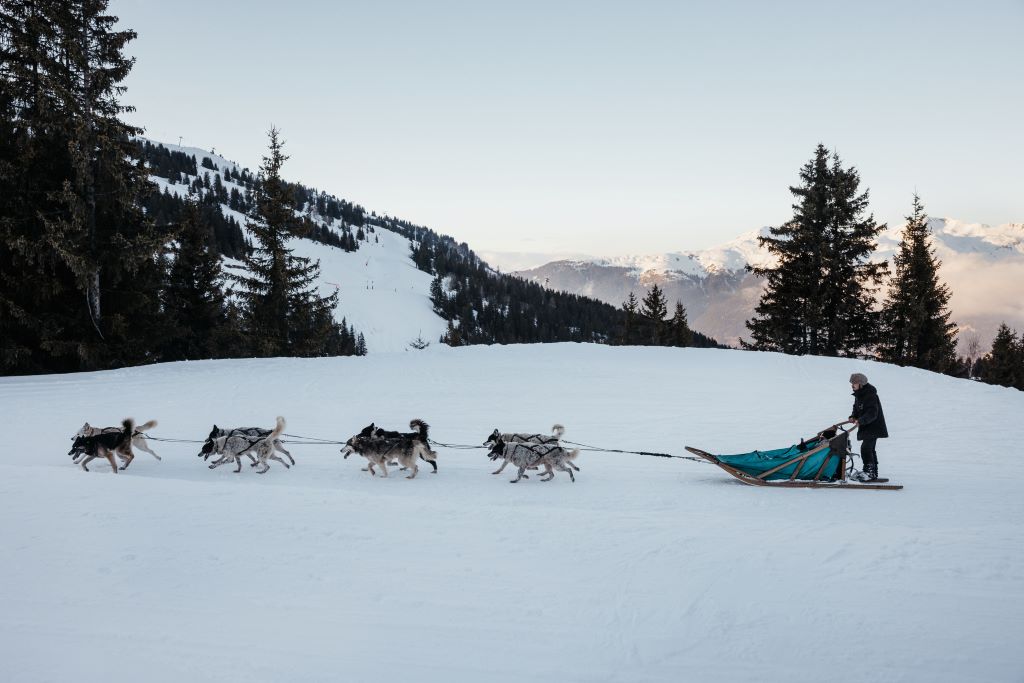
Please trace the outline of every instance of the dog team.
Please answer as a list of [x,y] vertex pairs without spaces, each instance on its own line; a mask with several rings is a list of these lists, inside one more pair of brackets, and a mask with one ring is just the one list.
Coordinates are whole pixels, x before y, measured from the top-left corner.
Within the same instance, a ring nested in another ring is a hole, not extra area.
[[[385,430],[372,423],[346,441],[341,451],[345,460],[354,453],[368,460],[364,470],[376,477],[376,468],[387,478],[389,465],[408,472],[407,479],[415,478],[419,470],[418,461],[422,460],[432,466],[432,473],[438,473],[437,454],[429,445],[429,424],[418,418],[410,422],[411,433]],[[487,455],[493,461],[502,460],[502,465],[491,474],[500,474],[510,463],[519,470],[511,484],[528,477],[526,471],[544,468],[540,481],[551,481],[556,471],[567,472],[573,483],[579,468],[574,463],[580,449],[569,450],[560,444],[565,429],[561,424],[555,424],[551,434],[503,433],[495,428],[482,445],[489,449]],[[236,474],[241,471],[243,455],[260,475],[268,471],[271,459],[288,468],[296,462],[280,440],[286,426],[285,418],[279,416],[273,429],[250,427],[224,429],[214,424],[198,455],[205,461],[216,455],[209,469],[234,461]],[[156,419],[137,426],[132,418],[126,418],[120,427],[95,428],[86,423],[73,437],[73,445],[68,455],[87,472],[87,464],[98,457],[106,458],[114,473],[127,468],[134,458],[133,447],[161,458],[149,446],[144,433],[158,425]],[[115,456],[123,462],[119,469]],[[283,454],[290,463],[281,458],[278,453]]]

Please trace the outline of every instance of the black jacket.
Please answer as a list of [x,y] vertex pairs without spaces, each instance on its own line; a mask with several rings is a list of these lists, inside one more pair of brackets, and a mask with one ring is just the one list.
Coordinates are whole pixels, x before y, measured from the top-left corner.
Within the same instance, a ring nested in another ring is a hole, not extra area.
[[856,418],[858,422],[857,439],[862,440],[866,438],[888,438],[888,434],[882,407],[875,387],[870,384],[865,384],[853,393],[855,400],[850,418]]

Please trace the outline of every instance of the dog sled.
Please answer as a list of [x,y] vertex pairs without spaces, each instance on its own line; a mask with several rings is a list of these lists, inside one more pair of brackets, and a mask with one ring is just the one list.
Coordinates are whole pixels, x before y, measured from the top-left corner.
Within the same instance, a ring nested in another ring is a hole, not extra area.
[[880,481],[860,483],[850,479],[853,469],[853,454],[850,448],[850,432],[843,429],[841,425],[833,425],[810,438],[785,448],[728,455],[716,455],[697,448],[686,446],[687,451],[721,468],[745,484],[757,486],[793,488],[841,488],[891,490],[901,490],[903,486]]

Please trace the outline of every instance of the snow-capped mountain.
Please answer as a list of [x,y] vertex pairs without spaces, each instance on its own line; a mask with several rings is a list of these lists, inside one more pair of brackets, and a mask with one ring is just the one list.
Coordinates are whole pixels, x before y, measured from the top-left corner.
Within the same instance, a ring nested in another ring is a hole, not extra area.
[[[632,290],[639,297],[655,282],[664,289],[671,305],[678,298],[687,308],[693,327],[723,342],[734,344],[747,333],[744,322],[752,316],[763,286],[760,280],[745,270],[745,265],[771,265],[774,259],[757,241],[758,236],[767,235],[768,227],[742,234],[730,242],[705,250],[585,260],[559,260],[517,274],[558,290],[591,296],[619,306]],[[992,226],[944,218],[933,218],[929,220],[937,255],[943,264],[940,274],[952,289],[951,308],[964,343],[976,334],[982,346],[987,346],[1001,321],[1024,330],[1024,224],[1014,223]],[[902,224],[889,228],[879,236],[877,258],[889,261],[899,246]]]
[[[425,227],[389,215],[375,213],[326,192],[291,181],[296,217],[305,223],[306,237],[292,240],[289,245],[295,255],[320,261],[320,290],[325,293],[337,291],[340,298],[334,317],[354,328],[353,337],[363,334],[368,352],[395,351],[438,341],[443,333],[458,343],[602,342],[618,332],[621,314],[616,308],[594,299],[566,295],[494,270],[465,244]],[[146,197],[143,204],[159,227],[173,226],[182,208],[182,198],[193,192],[202,196],[201,206],[220,254],[241,258],[252,239],[245,227],[248,214],[254,211],[259,179],[250,171],[221,156],[205,150],[141,141],[140,149],[159,192]],[[698,334],[697,345],[714,344]],[[225,268],[237,268],[239,264],[226,259]]]

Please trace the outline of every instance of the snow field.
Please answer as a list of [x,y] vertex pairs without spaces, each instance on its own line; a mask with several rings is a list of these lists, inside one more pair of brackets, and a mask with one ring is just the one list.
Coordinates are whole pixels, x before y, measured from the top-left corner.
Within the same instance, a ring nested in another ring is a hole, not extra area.
[[[1017,485],[1019,449],[1014,429],[1024,409],[1023,393],[875,363],[718,350],[631,348],[564,344],[430,349],[357,358],[238,360],[177,363],[88,374],[0,378],[0,400],[10,441],[0,466],[0,680],[233,680],[610,681],[750,680],[835,681],[1015,681],[1024,673],[1024,502]],[[905,491],[763,490],[744,486],[713,466],[682,460],[583,452],[575,485],[562,472],[551,482],[510,483],[512,469],[495,476],[483,450],[438,449],[440,473],[370,478],[357,455],[343,461],[336,446],[288,445],[298,464],[288,471],[275,462],[266,475],[207,469],[195,444],[152,442],[163,462],[139,451],[130,469],[114,476],[100,460],[85,474],[65,455],[80,424],[117,424],[124,416],[161,420],[153,435],[201,440],[212,426],[271,426],[278,413],[288,418],[287,433],[342,441],[370,422],[400,430],[415,416],[430,422],[432,438],[448,443],[480,444],[492,429],[546,431],[557,421],[567,426],[565,439],[606,447],[685,454],[684,443],[724,453],[785,445],[849,415],[848,377],[863,371],[879,389],[893,438],[879,442],[881,473],[907,485]]]

